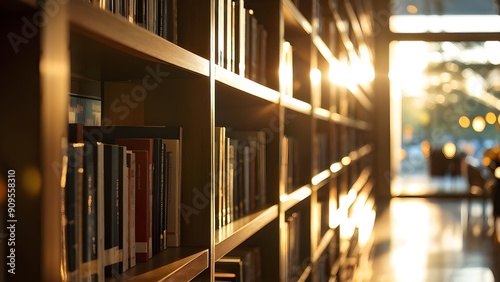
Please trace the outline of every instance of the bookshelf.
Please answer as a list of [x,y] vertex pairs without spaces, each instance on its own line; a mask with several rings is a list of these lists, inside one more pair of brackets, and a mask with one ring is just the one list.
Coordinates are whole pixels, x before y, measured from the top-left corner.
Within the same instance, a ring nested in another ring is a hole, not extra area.
[[[266,47],[263,51],[257,47],[258,63],[239,58],[249,68],[257,64],[257,79],[218,63],[217,50],[226,48],[225,56],[232,59],[234,52],[219,44],[219,6],[233,1],[177,1],[177,42],[171,42],[122,17],[83,1],[47,1],[42,8],[29,1],[10,0],[0,4],[2,39],[2,47],[6,60],[1,69],[3,93],[13,93],[0,96],[0,129],[13,135],[2,141],[0,160],[2,171],[15,170],[18,180],[16,192],[16,275],[7,277],[9,281],[64,281],[61,269],[63,244],[60,231],[63,225],[61,211],[63,200],[60,168],[68,146],[68,115],[69,93],[75,91],[100,97],[102,104],[101,126],[163,126],[182,127],[181,247],[171,247],[107,281],[214,281],[216,262],[238,248],[259,248],[262,281],[327,281],[330,275],[341,281],[347,280],[351,271],[345,263],[355,261],[363,246],[357,220],[370,218],[374,209],[373,194],[371,121],[373,92],[369,83],[344,81],[349,70],[341,67],[367,59],[367,65],[373,64],[373,43],[369,21],[371,8],[367,1],[285,0],[260,1],[256,0],[235,1],[244,5],[268,39],[253,44]],[[264,132],[265,148],[262,153],[266,173],[256,196],[262,201],[247,213],[218,227],[218,199],[217,128],[225,128],[229,137],[234,132]],[[290,81],[283,81],[279,74],[286,68],[284,42],[292,47]],[[0,201],[2,225],[6,223],[6,201]],[[46,15],[44,25],[36,24],[39,16]],[[1,239],[3,252],[8,251],[5,239]],[[5,274],[8,267],[4,262],[0,268]],[[292,93],[282,92],[287,85]],[[233,31],[225,29],[226,36]]]

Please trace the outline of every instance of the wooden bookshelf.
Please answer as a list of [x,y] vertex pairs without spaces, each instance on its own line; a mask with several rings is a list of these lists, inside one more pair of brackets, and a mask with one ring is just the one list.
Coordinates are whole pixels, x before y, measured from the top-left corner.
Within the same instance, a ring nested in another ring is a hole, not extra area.
[[[16,268],[19,274],[0,276],[10,281],[63,281],[67,273],[62,270],[64,243],[61,237],[63,196],[61,167],[68,148],[68,107],[72,81],[91,81],[93,85],[83,94],[101,98],[103,126],[159,126],[182,127],[181,247],[168,247],[149,260],[105,281],[215,281],[215,263],[231,251],[241,248],[259,248],[261,255],[262,281],[321,281],[326,273],[347,279],[346,273],[339,274],[342,264],[352,261],[361,250],[355,234],[348,238],[340,238],[341,225],[362,206],[365,211],[375,209],[372,151],[373,90],[369,84],[337,85],[330,78],[332,66],[356,57],[360,59],[365,46],[373,64],[373,35],[368,16],[371,8],[363,1],[339,0],[333,9],[326,0],[295,1],[289,0],[245,0],[240,2],[256,22],[258,30],[248,29],[252,33],[267,34],[267,40],[249,45],[256,53],[250,63],[256,65],[261,73],[256,80],[220,65],[216,60],[216,48],[226,48],[217,44],[219,11],[218,6],[233,2],[218,0],[177,0],[177,42],[170,41],[123,17],[80,0],[71,0],[63,4],[53,2],[58,12],[45,18],[46,22],[27,36],[24,18],[32,22],[44,11],[32,1],[10,0],[0,4],[2,46],[6,59],[1,69],[3,95],[0,95],[0,129],[16,137],[5,137],[0,150],[0,169],[15,170],[18,180],[16,195]],[[265,148],[259,158],[265,165],[260,207],[219,227],[217,221],[218,174],[216,130],[219,126],[231,131],[264,132]],[[280,93],[285,83],[278,77],[285,65],[283,45],[286,41],[292,46],[293,74],[291,84],[292,93]],[[14,44],[7,35],[14,32],[26,39]],[[144,97],[132,96],[142,86]],[[225,34],[237,28],[226,25]],[[121,113],[116,104],[129,107]],[[0,175],[0,189],[5,182],[4,175]],[[6,202],[0,200],[0,208],[6,208]],[[0,266],[4,274],[8,266]],[[226,49],[228,58],[233,51]]]

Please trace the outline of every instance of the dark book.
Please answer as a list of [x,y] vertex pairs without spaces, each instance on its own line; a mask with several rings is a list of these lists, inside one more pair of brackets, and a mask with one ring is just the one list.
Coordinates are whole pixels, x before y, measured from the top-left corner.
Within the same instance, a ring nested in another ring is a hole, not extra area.
[[252,33],[252,28],[253,10],[245,10],[245,59],[244,57],[245,63],[245,77],[250,79],[251,77],[251,70],[252,66],[251,63]]
[[242,76],[245,76],[245,19],[245,15],[246,11],[244,7],[243,0],[233,0],[235,9],[234,17],[235,33],[235,37],[234,41],[235,49],[234,57],[235,63],[235,68],[236,72]]
[[65,177],[64,212],[66,218],[65,235],[66,270],[70,279],[79,279],[80,262],[81,238],[81,203],[81,192],[83,188],[83,143],[72,143],[68,145],[67,160]]
[[146,1],[148,0],[136,0],[136,14],[135,23],[140,26],[144,28],[146,28]]
[[288,264],[288,272],[291,277],[298,277],[298,274],[302,273],[302,269],[300,263],[300,212],[295,212],[290,215],[286,219],[288,227],[288,235],[287,233],[288,241],[288,260],[287,258]]
[[231,214],[232,220],[236,220],[236,219],[240,218],[240,189],[241,185],[239,180],[242,174],[242,161],[240,164],[240,158],[238,155],[238,147],[239,141],[236,139],[230,139],[230,152],[233,156],[230,156],[230,166],[232,166],[231,173],[232,171],[232,178],[231,182],[232,187]]
[[263,25],[259,24],[258,27],[258,36],[259,40],[257,60],[257,65],[258,69],[257,80],[260,84],[265,85],[267,84],[267,31],[264,27]]
[[254,81],[258,81],[258,50],[260,45],[259,41],[260,41],[258,29],[258,23],[256,17],[252,13],[250,20],[250,45],[251,43],[250,52],[250,79]]
[[81,213],[82,221],[82,281],[98,281],[99,279],[97,268],[91,266],[98,264],[98,222],[97,199],[97,176],[94,150],[98,150],[91,143],[86,142],[84,146],[84,158],[83,181],[83,187],[81,203],[82,207]]
[[120,273],[120,264],[121,258],[119,249],[120,233],[120,188],[121,182],[120,178],[119,157],[119,145],[104,144],[104,218],[105,236],[104,245],[106,253],[106,260],[108,264],[105,267],[105,273],[107,277],[117,277]]
[[68,126],[68,142],[71,143],[80,143],[84,142],[83,129],[84,125],[80,123],[70,123]]
[[129,222],[128,218],[129,204],[128,178],[127,155],[127,148],[123,146],[119,146],[118,159],[118,169],[120,185],[119,186],[119,222],[120,226],[119,233],[119,249],[122,254],[122,260],[119,265],[121,273],[129,269],[128,261],[129,255],[129,246],[128,242],[129,238]]
[[161,238],[162,236],[162,232],[160,229],[161,221],[160,223],[161,211],[160,207],[161,205],[161,189],[162,191],[161,175],[163,171],[161,167],[161,159],[163,158],[161,150],[162,146],[162,140],[154,137],[153,142],[153,176],[152,189],[153,193],[152,200],[152,231],[153,255],[154,255],[161,251],[162,242]]
[[167,6],[166,1],[162,0],[154,0],[158,2],[157,3],[158,8],[157,12],[158,26],[157,35],[158,35],[163,38],[167,39],[167,27],[168,29],[167,20]]
[[166,39],[170,41],[175,44],[179,43],[178,42],[178,23],[177,16],[178,12],[177,3],[178,0],[166,0],[167,8],[167,20]]

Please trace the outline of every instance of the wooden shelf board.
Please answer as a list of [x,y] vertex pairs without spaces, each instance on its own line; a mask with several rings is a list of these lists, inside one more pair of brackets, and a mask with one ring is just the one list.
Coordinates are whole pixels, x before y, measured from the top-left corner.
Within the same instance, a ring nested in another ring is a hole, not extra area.
[[329,182],[331,174],[331,172],[328,168],[327,170],[324,170],[312,177],[311,182],[312,186],[312,190],[315,191],[319,190],[322,187],[327,183]]
[[314,44],[320,53],[323,57],[329,64],[333,64],[338,63],[338,60],[333,54],[322,38],[318,35],[313,35],[312,39]]
[[[170,248],[156,255],[147,262],[139,263],[133,268],[124,273],[119,277],[117,277],[117,281],[187,281],[194,278],[203,271],[208,268],[209,261],[208,258],[208,249],[202,250],[193,248],[181,247],[176,248]],[[115,281],[114,279],[110,281]]]
[[205,76],[209,76],[209,61],[178,46],[154,34],[143,28],[129,22],[125,18],[114,15],[107,11],[99,9],[81,1],[70,1],[68,4],[69,16],[70,22],[73,28],[78,30],[89,36],[115,48],[141,58],[148,60],[170,64],[186,71],[196,73]]
[[304,34],[302,33],[311,34],[312,32],[312,26],[291,0],[283,0],[283,11],[286,29],[292,30],[292,36],[297,36],[297,34]]
[[292,97],[284,95],[282,95],[281,98],[281,104],[288,109],[293,110],[297,112],[302,113],[306,115],[310,115],[312,111],[312,107],[310,104]]
[[322,108],[314,108],[313,113],[315,118],[319,120],[328,121],[330,120],[331,115],[330,111],[327,110]]
[[232,72],[219,66],[215,66],[215,79],[220,82],[226,85],[234,88],[264,100],[268,101],[272,103],[279,103],[280,93],[274,90]]
[[320,242],[317,247],[313,254],[313,262],[317,262],[325,251],[332,240],[334,235],[334,231],[333,229],[329,229],[323,236],[320,241]]
[[311,195],[312,191],[311,187],[308,185],[306,185],[302,187],[289,194],[285,194],[281,196],[280,195],[281,207],[281,211],[285,212],[303,200]]
[[297,281],[298,282],[304,282],[308,280],[306,279],[308,279],[310,275],[312,270],[312,266],[310,265],[308,265],[304,270],[301,275]]
[[216,244],[215,249],[215,260],[220,260],[223,256],[260,230],[272,221],[278,217],[278,205],[274,205],[270,207],[247,216],[230,223],[215,231]]

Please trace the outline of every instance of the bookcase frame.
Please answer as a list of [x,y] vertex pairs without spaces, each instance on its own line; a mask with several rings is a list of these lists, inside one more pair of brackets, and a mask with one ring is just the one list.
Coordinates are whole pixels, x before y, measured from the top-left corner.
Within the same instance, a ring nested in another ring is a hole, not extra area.
[[[8,277],[10,281],[62,281],[61,272],[61,173],[57,170],[66,154],[70,79],[73,73],[104,82],[113,82],[141,80],[145,67],[158,67],[167,74],[166,83],[155,89],[143,107],[142,120],[121,120],[111,117],[115,125],[157,125],[162,124],[182,126],[184,131],[183,180],[182,203],[196,206],[196,214],[182,224],[182,247],[169,249],[112,280],[129,279],[135,281],[214,281],[215,262],[238,246],[261,247],[263,281],[287,281],[285,220],[287,213],[297,210],[308,216],[300,223],[305,240],[301,246],[301,269],[297,276],[298,281],[322,281],[326,272],[342,281],[351,271],[345,267],[360,251],[355,231],[351,236],[341,236],[342,223],[332,223],[344,213],[351,214],[356,212],[355,202],[373,207],[372,153],[371,123],[373,91],[368,83],[349,88],[329,83],[327,67],[350,55],[360,55],[360,44],[373,51],[372,35],[366,20],[370,18],[370,11],[363,0],[301,0],[298,7],[290,0],[249,0],[245,1],[268,31],[267,68],[267,85],[262,85],[215,64],[216,1],[179,1],[184,13],[179,15],[179,46],[167,41],[108,12],[100,10],[82,1],[47,0],[43,9],[34,1],[10,0],[0,4],[3,35],[12,32],[23,35],[25,22],[35,20],[50,5],[57,7],[57,12],[45,17],[46,21],[16,46],[4,36],[2,46],[7,59],[2,67],[2,94],[0,100],[0,129],[7,134],[3,139],[0,158],[2,171],[15,170],[18,177],[16,195],[17,235],[16,239],[17,275]],[[266,157],[267,175],[266,207],[219,229],[215,227],[215,151],[215,126],[233,127],[248,130],[267,129],[270,139]],[[294,98],[280,94],[279,72],[285,39],[296,45],[296,56],[300,56],[296,77],[302,87]],[[283,138],[287,135],[295,136],[301,144],[300,155],[302,166],[300,185],[288,194],[283,169]],[[318,213],[319,194],[327,195],[329,226],[323,235],[317,218],[328,215]],[[333,29],[325,39],[318,31],[322,17],[315,13],[319,4],[323,8],[322,15],[332,19]],[[319,69],[323,76],[319,85],[311,83],[308,71],[312,69]],[[318,134],[324,135],[327,141],[327,152],[320,151]],[[326,154],[329,168],[320,167],[319,155]],[[329,3],[335,3],[337,8],[328,11]],[[343,27],[348,21],[352,33]],[[3,225],[7,214],[0,213]],[[326,260],[327,272],[320,266]],[[105,105],[108,93],[102,93]],[[7,205],[1,202],[2,213]]]

